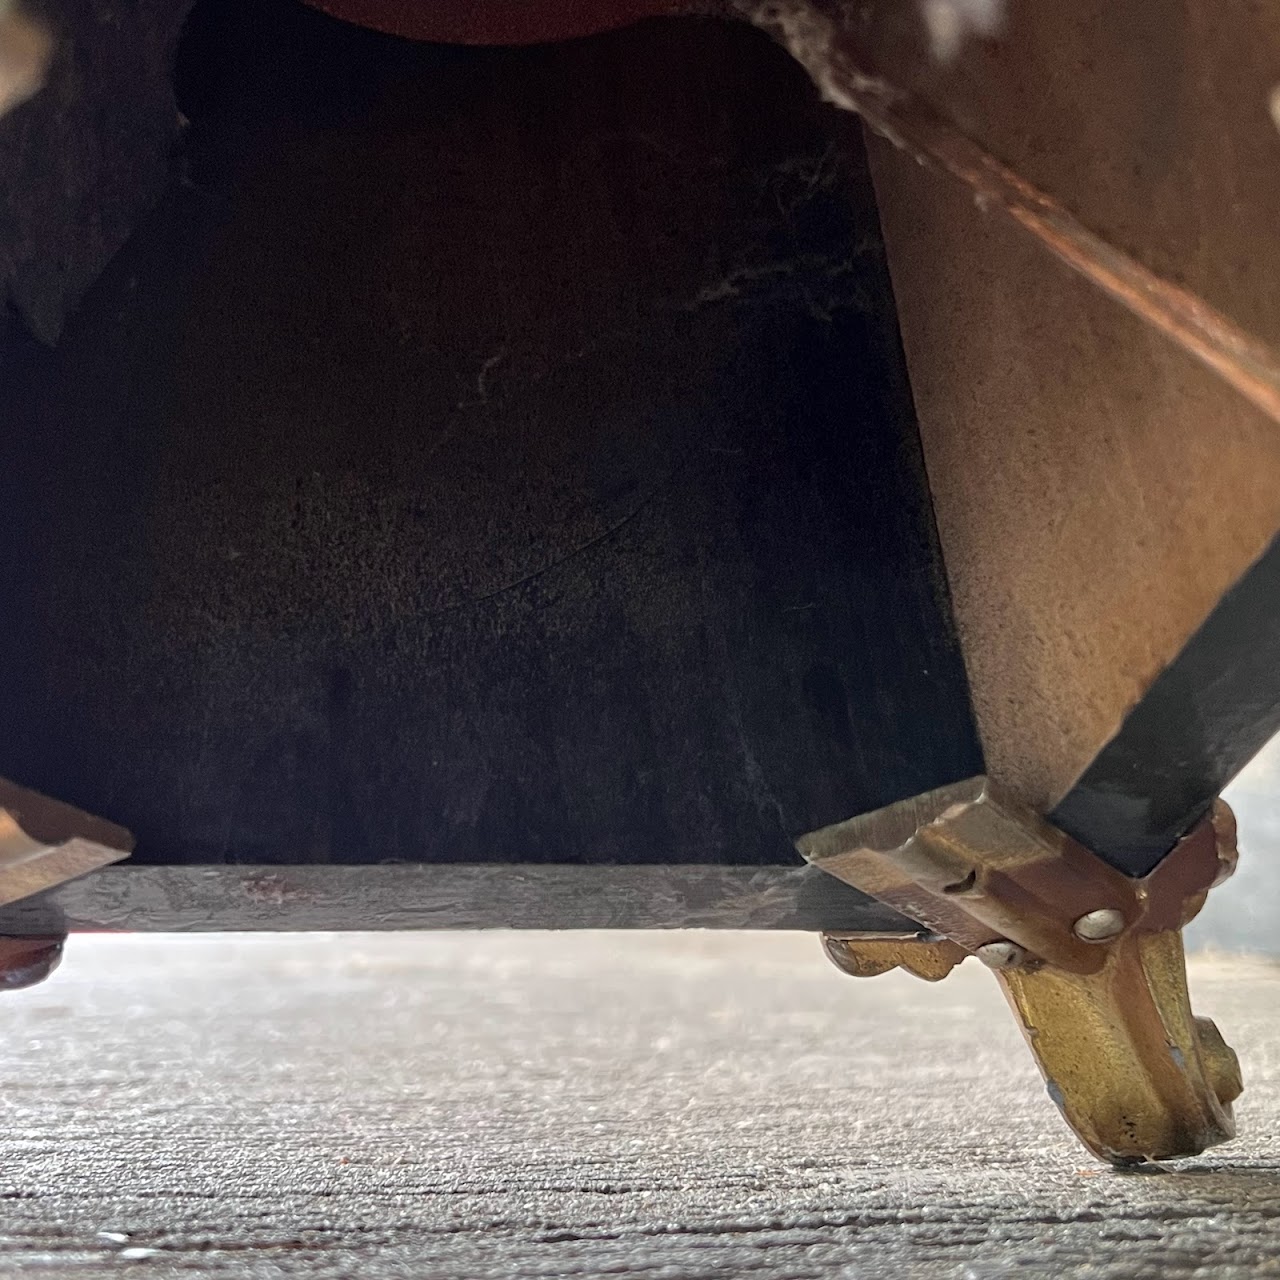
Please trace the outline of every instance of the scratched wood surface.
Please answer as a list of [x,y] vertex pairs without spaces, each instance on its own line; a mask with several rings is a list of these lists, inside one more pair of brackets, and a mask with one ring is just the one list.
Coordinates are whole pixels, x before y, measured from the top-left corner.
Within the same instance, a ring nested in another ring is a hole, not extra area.
[[49,1280],[75,1276],[364,1277],[760,1277],[1251,1276],[1280,1274],[1280,968],[1260,962],[1202,961],[1194,974],[1198,1008],[1215,1016],[1243,1054],[1249,1087],[1241,1106],[1242,1140],[1167,1172],[1120,1177],[1094,1164],[1063,1132],[986,972],[963,969],[939,988],[894,976],[859,984],[824,965],[807,934],[493,934],[75,938],[65,967],[45,987],[5,996],[0,1072],[6,1118],[0,1137],[0,1273]]

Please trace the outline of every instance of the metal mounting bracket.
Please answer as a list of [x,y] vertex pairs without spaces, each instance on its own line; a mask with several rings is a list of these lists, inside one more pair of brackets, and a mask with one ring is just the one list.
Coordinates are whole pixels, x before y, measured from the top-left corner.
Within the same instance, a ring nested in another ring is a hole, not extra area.
[[1223,801],[1146,878],[1129,879],[981,777],[975,777],[804,836],[797,845],[808,861],[922,923],[920,933],[889,936],[823,935],[828,954],[843,971],[865,977],[897,967],[935,981],[972,953],[994,970],[1045,1078],[1048,1091],[1077,1135],[1094,1154],[1117,1165],[1194,1155],[1235,1135],[1231,1104],[1242,1089],[1237,1058],[1210,1020],[1192,1016],[1180,931],[1201,908],[1209,889],[1235,870],[1235,822]]
[[[133,837],[123,828],[0,778],[0,906],[16,902],[128,857],[133,847]],[[54,971],[61,957],[66,930],[55,933],[18,937],[0,936],[0,990],[22,988],[44,980]]]

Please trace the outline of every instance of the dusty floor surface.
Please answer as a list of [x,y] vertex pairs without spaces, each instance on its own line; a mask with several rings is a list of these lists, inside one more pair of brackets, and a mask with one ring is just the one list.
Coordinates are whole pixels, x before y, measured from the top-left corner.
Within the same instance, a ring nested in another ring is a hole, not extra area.
[[92,1275],[262,1277],[724,1277],[915,1277],[1280,1275],[1280,969],[1260,962],[1199,962],[1194,977],[1198,1010],[1215,1015],[1241,1053],[1248,1078],[1238,1142],[1166,1172],[1119,1176],[1093,1163],[1061,1127],[987,973],[969,964],[938,988],[897,975],[858,983],[826,965],[813,938],[799,935],[458,935],[74,939],[65,967],[44,987],[3,997],[0,1274],[42,1278]]

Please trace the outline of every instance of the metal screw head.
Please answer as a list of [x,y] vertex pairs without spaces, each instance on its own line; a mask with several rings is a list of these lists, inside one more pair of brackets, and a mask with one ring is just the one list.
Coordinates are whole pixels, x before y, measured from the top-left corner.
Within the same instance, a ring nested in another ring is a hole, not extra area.
[[1124,930],[1126,923],[1123,913],[1115,908],[1101,908],[1089,912],[1079,918],[1073,926],[1074,933],[1083,941],[1092,942],[1107,941],[1117,936]]
[[1015,967],[1023,962],[1027,954],[1023,948],[1007,940],[1002,940],[989,943],[979,947],[974,953],[980,961],[990,968],[999,970]]

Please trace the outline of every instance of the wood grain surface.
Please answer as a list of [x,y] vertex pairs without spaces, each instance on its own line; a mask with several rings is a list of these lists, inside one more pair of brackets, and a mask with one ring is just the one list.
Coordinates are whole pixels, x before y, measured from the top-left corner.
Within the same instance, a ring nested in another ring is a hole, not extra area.
[[716,1277],[1166,1277],[1276,1275],[1280,1250],[1280,969],[1258,962],[1199,961],[1192,976],[1199,1011],[1213,1015],[1240,1050],[1247,1077],[1238,1142],[1168,1170],[1121,1177],[1092,1162],[1063,1129],[987,974],[968,965],[936,988],[896,975],[857,983],[824,964],[811,935],[560,935],[443,935],[75,938],[64,968],[44,987],[6,997],[0,1178],[0,1272],[43,1280],[75,1276],[364,1277]]

